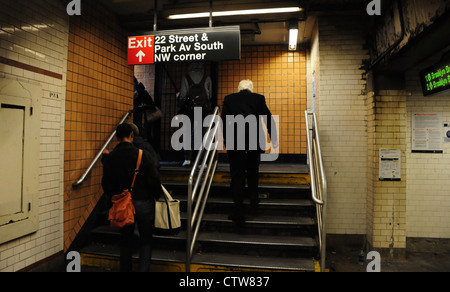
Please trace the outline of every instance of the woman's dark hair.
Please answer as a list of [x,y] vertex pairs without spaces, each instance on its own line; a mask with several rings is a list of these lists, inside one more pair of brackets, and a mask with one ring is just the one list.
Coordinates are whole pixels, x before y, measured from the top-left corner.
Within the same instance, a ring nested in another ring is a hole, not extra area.
[[131,137],[130,136],[133,131],[132,126],[129,124],[125,123],[120,125],[119,125],[116,130],[116,135],[117,139],[121,141],[125,138]]

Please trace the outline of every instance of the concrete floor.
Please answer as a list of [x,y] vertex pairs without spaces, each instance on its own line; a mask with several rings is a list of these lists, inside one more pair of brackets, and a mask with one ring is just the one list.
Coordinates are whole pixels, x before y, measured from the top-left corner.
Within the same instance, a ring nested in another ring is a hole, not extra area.
[[[450,253],[425,253],[411,252],[407,254],[406,259],[382,260],[381,265],[381,272],[450,272]],[[328,265],[330,268],[330,272],[366,272],[368,261],[366,261],[364,266],[359,265],[358,262],[360,251],[359,249],[350,248],[340,251],[331,251],[328,256]]]

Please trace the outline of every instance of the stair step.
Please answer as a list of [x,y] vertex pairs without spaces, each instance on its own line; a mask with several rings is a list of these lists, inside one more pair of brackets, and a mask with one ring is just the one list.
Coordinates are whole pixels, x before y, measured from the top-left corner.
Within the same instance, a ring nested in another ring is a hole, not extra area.
[[[302,207],[311,207],[315,206],[311,200],[293,199],[262,199],[259,205],[261,207],[291,207],[295,208]],[[230,205],[234,204],[234,203],[231,197],[215,197],[210,195],[208,199],[208,204],[217,204]],[[187,196],[173,195],[173,197],[181,202],[187,202]],[[250,205],[250,203],[247,199],[245,202],[244,200],[244,205]]]
[[198,242],[210,242],[219,243],[236,244],[245,245],[268,246],[298,247],[315,247],[317,243],[313,238],[306,237],[290,236],[273,236],[254,234],[221,233],[217,232],[204,232],[199,234],[198,238]]
[[[264,189],[271,190],[309,190],[311,189],[310,184],[293,184],[267,183],[263,183],[258,185],[260,190],[266,190]],[[179,181],[165,180],[163,176],[162,179],[162,183],[164,186],[183,187],[187,188],[188,184],[188,180]],[[212,187],[215,188],[230,188],[230,183],[228,182],[213,182]]]
[[[114,244],[101,244],[95,243],[87,246],[80,250],[80,254],[86,257],[87,255],[91,256],[104,257],[115,258],[119,261],[120,255],[120,247],[118,243]],[[184,250],[182,251],[164,249],[152,248],[152,261],[156,261],[170,263],[184,263],[186,260],[186,255]],[[134,259],[139,259],[139,253],[136,249],[132,255]]]
[[[303,217],[292,218],[294,217],[269,216],[254,216],[250,215],[246,217],[246,224],[274,225],[306,226],[315,225],[315,221],[311,218]],[[227,214],[204,214],[203,221],[206,222],[229,223],[232,223],[232,220],[229,219]],[[186,220],[187,218],[187,213],[181,213],[181,219]]]
[[[264,164],[260,166],[259,179],[261,184],[280,184],[280,183],[288,185],[310,185],[310,177],[307,165],[290,165]],[[187,168],[171,166],[163,166],[160,170],[162,180],[167,182],[170,181],[187,182],[189,178],[192,168]],[[229,184],[231,180],[230,169],[228,164],[220,164],[217,169],[213,181],[215,183],[224,183]]]
[[[112,228],[108,225],[104,225],[96,228],[92,230],[91,234],[105,235],[116,236],[120,236],[120,230],[115,228]],[[177,235],[173,236],[162,236],[154,235],[153,238],[171,239],[180,240],[186,240],[186,232],[184,231],[185,232],[181,232]]]
[[[315,239],[310,237],[294,236],[276,236],[253,234],[243,234],[219,232],[201,232],[198,236],[197,243],[216,243],[235,244],[244,245],[267,246],[277,246],[303,248],[312,248],[317,247],[317,243]],[[181,231],[177,236],[154,236],[154,238],[164,240],[185,241],[187,236],[187,231]]]
[[[251,269],[260,270],[283,271],[294,271],[315,272],[315,264],[313,259],[303,258],[260,257],[217,253],[209,253],[205,254],[194,254],[190,264],[199,265],[221,267],[236,269]],[[114,269],[118,269],[118,263],[120,259],[120,247],[117,245],[105,245],[91,244],[80,251],[83,259],[84,265],[92,267],[100,267]],[[178,251],[154,248],[152,251],[152,261],[155,262],[185,264],[186,259],[186,255],[184,251]],[[139,256],[138,251],[133,252],[133,259],[138,260]],[[110,259],[109,267],[105,267],[105,259]],[[112,265],[111,261],[117,263]]]
[[275,270],[278,271],[298,271],[315,272],[315,264],[313,259],[293,258],[263,257],[259,257],[240,255],[213,253],[209,253],[207,254],[195,254],[192,259],[192,264],[197,264],[219,266],[241,269]]
[[[309,174],[309,167],[304,164],[266,164],[262,163],[259,169],[260,174]],[[160,172],[179,172],[190,173],[193,167],[183,167],[175,165],[168,165],[163,163],[161,167]],[[230,165],[226,163],[219,163],[216,172],[222,173],[220,172],[229,173],[230,171]]]
[[120,230],[113,228],[108,225],[101,225],[103,226],[99,226],[91,231],[92,234],[111,235],[115,235],[120,236]]

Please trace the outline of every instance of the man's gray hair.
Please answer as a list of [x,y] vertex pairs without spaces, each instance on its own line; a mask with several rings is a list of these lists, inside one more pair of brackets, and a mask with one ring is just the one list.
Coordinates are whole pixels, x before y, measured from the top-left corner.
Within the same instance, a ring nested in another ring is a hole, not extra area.
[[250,80],[242,80],[239,85],[238,90],[240,92],[246,90],[253,92],[254,88],[253,82]]

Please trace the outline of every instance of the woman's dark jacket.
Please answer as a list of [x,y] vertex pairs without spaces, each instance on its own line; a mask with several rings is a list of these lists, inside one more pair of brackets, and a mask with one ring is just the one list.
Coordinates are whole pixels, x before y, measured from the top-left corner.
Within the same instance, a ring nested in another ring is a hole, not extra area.
[[[102,157],[102,162],[104,167],[103,172],[102,185],[105,193],[110,197],[121,193],[125,190],[130,189],[136,167],[139,151],[140,150],[131,143],[123,142],[116,146],[114,150],[109,154]],[[148,152],[144,150],[142,161],[136,180],[134,189],[132,194],[133,200],[148,200],[159,199],[162,194],[160,176],[155,163]]]

